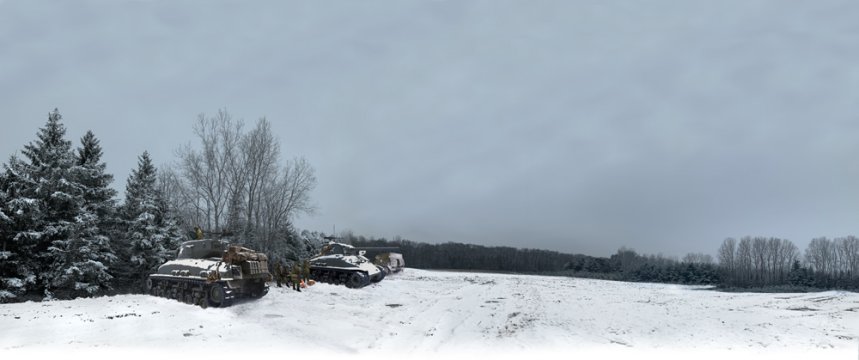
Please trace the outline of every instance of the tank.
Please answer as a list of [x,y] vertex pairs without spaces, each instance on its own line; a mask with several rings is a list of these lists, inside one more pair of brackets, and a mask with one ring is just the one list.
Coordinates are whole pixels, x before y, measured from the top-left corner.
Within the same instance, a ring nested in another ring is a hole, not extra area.
[[324,246],[320,255],[309,259],[311,276],[315,281],[338,285],[342,284],[350,288],[361,288],[375,282],[381,281],[385,276],[385,272],[378,266],[374,264],[364,256],[364,251],[360,251],[349,245],[332,241]]
[[268,270],[268,260],[265,254],[237,245],[231,245],[228,241],[217,239],[202,239],[183,242],[178,251],[176,260],[168,261],[159,267],[157,273],[149,275],[146,284],[147,290],[151,295],[173,299],[203,307],[225,307],[231,305],[236,298],[259,298],[268,293],[267,281],[271,281],[271,275]]

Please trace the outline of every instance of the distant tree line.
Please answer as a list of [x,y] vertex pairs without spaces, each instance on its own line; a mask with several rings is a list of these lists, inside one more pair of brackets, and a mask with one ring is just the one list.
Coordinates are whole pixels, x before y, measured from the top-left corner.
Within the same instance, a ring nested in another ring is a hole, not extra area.
[[[116,199],[117,192],[110,187],[114,176],[107,173],[99,141],[92,132],[86,132],[75,149],[65,136],[66,130],[57,109],[49,113],[47,123],[38,131],[36,139],[25,146],[21,158],[13,155],[0,171],[0,303],[44,299],[66,299],[114,293],[141,292],[146,277],[165,261],[173,257],[180,242],[192,238],[194,224],[204,224],[216,232],[230,230],[253,235],[256,244],[268,244],[270,251],[281,254],[314,253],[321,242],[321,234],[293,229],[290,221],[296,214],[309,209],[308,194],[315,182],[310,166],[304,161],[292,162],[281,168],[269,160],[259,162],[270,170],[254,172],[243,163],[256,160],[255,156],[225,157],[220,154],[222,140],[213,139],[204,127],[225,124],[216,120],[198,122],[198,134],[207,136],[200,151],[188,147],[179,155],[188,168],[182,171],[184,179],[168,167],[166,173],[159,173],[147,152],[143,152],[128,177],[122,203]],[[254,144],[253,136],[269,136],[268,141],[273,141],[266,122],[261,121],[254,135],[229,134],[240,137],[240,144]],[[239,171],[263,178],[251,193],[247,191],[249,180],[245,176],[241,182],[227,176],[229,171]],[[213,170],[208,163],[220,158],[231,162],[226,171]]]
[[572,259],[573,255],[559,253],[553,251],[530,249],[520,249],[509,247],[488,247],[479,245],[456,243],[430,244],[410,241],[398,238],[392,241],[381,239],[367,238],[346,233],[341,235],[342,240],[355,246],[362,247],[385,247],[394,246],[399,247],[408,267],[427,269],[447,269],[493,271],[504,272],[551,272],[563,269],[564,265]]
[[[340,235],[344,241],[360,247],[399,247],[408,267],[427,269],[447,269],[525,273],[587,277],[616,280],[661,282],[691,284],[718,284],[718,272],[712,263],[690,262],[683,262],[659,256],[641,256],[631,249],[621,248],[618,253],[607,258],[576,254],[567,254],[554,251],[505,247],[491,247],[479,245],[449,242],[440,244],[430,244],[411,241],[399,238],[392,240],[369,238],[346,233]],[[698,260],[698,253],[687,256],[689,260]]]
[[622,246],[616,253],[607,258],[594,258],[581,255],[564,268],[574,276],[626,281],[714,285],[719,283],[719,273],[716,266],[712,261],[712,257],[704,254],[696,253],[688,254],[681,260],[660,255],[650,255],[640,254],[635,251]]
[[610,257],[598,257],[580,254],[568,254],[552,251],[455,243],[430,244],[410,241],[397,237],[392,240],[369,238],[346,232],[340,238],[356,246],[399,247],[408,267],[427,269],[449,269],[562,275],[623,281],[716,285],[722,288],[757,289],[769,288],[789,290],[822,289],[833,288],[859,290],[859,238],[851,236],[833,239],[820,238],[812,240],[803,255],[791,241],[784,239],[760,237],[743,237],[738,241],[732,238],[726,239],[718,250],[716,262],[710,254],[690,253],[680,259],[658,255],[639,254],[635,250],[623,247]]

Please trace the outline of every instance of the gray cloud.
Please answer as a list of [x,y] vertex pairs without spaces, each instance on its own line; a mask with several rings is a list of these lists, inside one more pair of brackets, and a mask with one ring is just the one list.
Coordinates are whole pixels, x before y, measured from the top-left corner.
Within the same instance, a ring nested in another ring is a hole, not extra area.
[[174,148],[193,139],[190,125],[197,114],[224,108],[250,122],[263,115],[273,122],[287,156],[304,155],[318,170],[319,185],[314,195],[321,214],[297,220],[300,227],[329,231],[332,225],[364,234],[432,242],[457,241],[539,248],[604,255],[625,244],[641,251],[680,255],[689,251],[713,252],[724,237],[762,234],[786,237],[803,246],[812,236],[857,234],[857,140],[859,108],[859,25],[854,21],[859,6],[849,1],[825,1],[787,6],[777,1],[736,1],[714,2],[627,1],[608,3],[549,1],[537,5],[511,1],[372,1],[317,5],[294,2],[220,3],[204,6],[194,2],[0,2],[0,154],[11,154],[32,138],[49,110],[59,106],[73,139],[90,129],[100,138],[119,190],[139,153],[148,149],[159,163],[172,161]]

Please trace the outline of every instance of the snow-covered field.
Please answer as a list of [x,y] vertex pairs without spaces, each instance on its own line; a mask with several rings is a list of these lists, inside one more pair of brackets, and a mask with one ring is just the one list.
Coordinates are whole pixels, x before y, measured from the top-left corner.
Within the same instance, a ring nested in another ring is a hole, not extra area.
[[358,291],[320,283],[300,293],[274,286],[268,296],[222,309],[203,309],[170,300],[140,295],[132,295],[63,301],[0,305],[0,353],[62,352],[66,354],[141,354],[192,350],[207,353],[253,352],[342,354],[347,357],[388,358],[426,357],[445,354],[500,358],[539,354],[568,358],[567,354],[602,355],[641,358],[745,358],[782,358],[859,359],[859,294],[837,291],[803,294],[720,293],[699,287],[615,282],[573,278],[410,270]]

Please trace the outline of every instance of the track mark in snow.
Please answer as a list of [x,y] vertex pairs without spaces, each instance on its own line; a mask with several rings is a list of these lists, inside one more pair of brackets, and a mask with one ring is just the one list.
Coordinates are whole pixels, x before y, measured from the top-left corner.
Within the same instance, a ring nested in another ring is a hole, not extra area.
[[633,346],[623,341],[614,339],[610,339],[610,342],[614,344],[622,345],[627,347],[631,347]]
[[813,302],[825,302],[836,299],[838,297],[834,296],[828,296],[824,297],[820,297],[807,299]]
[[111,319],[117,318],[130,317],[128,316],[135,317],[140,317],[142,316],[135,313],[125,313],[127,314],[123,314],[108,316],[106,316],[106,319],[113,320]]

